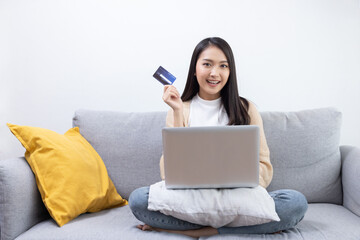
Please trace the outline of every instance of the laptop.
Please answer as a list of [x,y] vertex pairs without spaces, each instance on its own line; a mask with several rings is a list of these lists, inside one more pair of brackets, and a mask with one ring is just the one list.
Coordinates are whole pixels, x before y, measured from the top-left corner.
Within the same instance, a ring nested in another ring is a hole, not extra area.
[[164,160],[165,180],[165,184],[168,189],[209,188],[222,188],[255,187],[259,185],[259,127],[252,125],[237,125],[235,126],[188,127],[170,128],[162,128],[162,135]]

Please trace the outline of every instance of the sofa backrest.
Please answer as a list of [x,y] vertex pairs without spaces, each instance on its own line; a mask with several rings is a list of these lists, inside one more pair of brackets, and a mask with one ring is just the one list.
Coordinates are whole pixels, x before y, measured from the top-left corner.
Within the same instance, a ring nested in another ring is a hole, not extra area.
[[274,170],[273,180],[267,190],[270,191],[287,188],[297,190],[304,194],[309,202],[322,202],[342,204],[341,161],[339,145],[341,118],[341,113],[332,107],[294,112],[262,112],[261,114],[263,121],[265,134],[270,151],[270,157]]
[[107,168],[108,173],[120,195],[127,199],[132,191],[139,187],[150,185],[161,180],[159,166],[159,162],[162,152],[162,141],[161,130],[165,125],[166,112],[154,112],[132,113],[101,111],[77,110],[73,119],[73,125],[79,127],[81,133],[96,150],[103,160]]
[[[342,204],[342,192],[340,174],[341,163],[340,159],[339,142],[341,113],[331,108],[294,112],[262,112],[265,133],[270,152],[270,158],[274,168],[274,176],[272,182],[268,188],[268,191],[287,188],[298,190],[306,196],[309,202],[325,202]],[[138,187],[147,186],[160,181],[159,162],[162,152],[162,143],[161,130],[165,125],[166,112],[154,112],[132,113],[101,111],[77,110],[73,120],[73,126],[79,126],[81,133],[101,156],[107,168],[109,174],[120,195],[127,199],[131,192]]]

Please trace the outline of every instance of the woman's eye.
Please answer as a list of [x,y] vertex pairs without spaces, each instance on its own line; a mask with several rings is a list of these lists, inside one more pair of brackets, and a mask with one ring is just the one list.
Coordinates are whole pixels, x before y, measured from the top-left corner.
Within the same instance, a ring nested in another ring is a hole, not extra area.
[[224,64],[220,66],[223,68],[228,68],[228,66]]
[[203,63],[204,66],[211,66],[210,63]]

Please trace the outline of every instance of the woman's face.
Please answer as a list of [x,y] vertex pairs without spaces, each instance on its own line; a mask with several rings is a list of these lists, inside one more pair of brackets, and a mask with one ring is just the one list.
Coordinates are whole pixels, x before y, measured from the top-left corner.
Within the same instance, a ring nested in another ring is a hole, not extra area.
[[205,100],[214,100],[220,97],[220,92],[227,82],[230,73],[229,64],[225,55],[222,50],[215,46],[208,46],[199,56],[196,65],[196,70],[195,74],[200,87],[198,93],[201,98]]

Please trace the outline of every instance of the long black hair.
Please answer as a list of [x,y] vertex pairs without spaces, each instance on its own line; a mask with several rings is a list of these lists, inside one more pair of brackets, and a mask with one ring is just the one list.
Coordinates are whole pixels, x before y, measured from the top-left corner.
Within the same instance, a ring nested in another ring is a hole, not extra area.
[[195,75],[196,69],[196,65],[199,56],[204,50],[210,46],[215,46],[219,48],[226,56],[230,71],[229,77],[227,82],[220,92],[223,105],[227,113],[229,120],[228,125],[250,125],[250,117],[248,113],[249,103],[245,98],[239,96],[237,84],[236,71],[234,57],[231,48],[228,43],[224,40],[220,38],[216,37],[208,38],[202,40],[195,48],[191,60],[186,84],[183,93],[181,97],[182,101],[188,101],[192,99],[199,91],[199,85],[197,79]]

